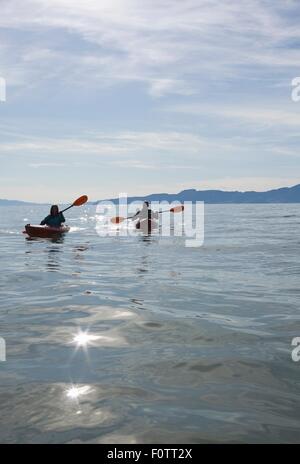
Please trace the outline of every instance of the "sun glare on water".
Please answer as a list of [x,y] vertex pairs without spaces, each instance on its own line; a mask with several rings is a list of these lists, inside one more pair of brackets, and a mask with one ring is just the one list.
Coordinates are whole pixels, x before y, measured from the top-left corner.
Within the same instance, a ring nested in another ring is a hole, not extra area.
[[83,386],[79,387],[79,386],[72,385],[71,387],[66,390],[66,396],[71,399],[77,399],[81,396],[87,394],[91,390],[89,386]]
[[82,332],[84,331],[80,331],[77,335],[75,335],[72,341],[74,343],[79,347],[86,347],[91,344],[93,343],[91,342],[98,340],[100,337],[88,333],[88,331]]

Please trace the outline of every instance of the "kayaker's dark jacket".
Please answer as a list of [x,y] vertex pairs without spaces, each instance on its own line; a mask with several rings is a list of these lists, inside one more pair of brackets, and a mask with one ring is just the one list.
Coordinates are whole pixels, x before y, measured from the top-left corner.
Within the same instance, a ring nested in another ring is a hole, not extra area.
[[48,215],[41,223],[41,225],[47,225],[51,227],[61,227],[62,223],[66,222],[65,221],[64,215],[61,213],[57,214],[59,215]]

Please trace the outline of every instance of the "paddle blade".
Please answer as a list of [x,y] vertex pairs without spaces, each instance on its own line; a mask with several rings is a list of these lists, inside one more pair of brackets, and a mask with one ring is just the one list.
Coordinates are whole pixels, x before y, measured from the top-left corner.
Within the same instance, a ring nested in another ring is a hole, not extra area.
[[76,200],[74,201],[73,206],[80,206],[84,204],[88,201],[88,196],[84,195],[85,196],[82,196]]
[[181,212],[184,211],[184,206],[182,205],[178,206],[177,206],[170,209],[170,212],[175,213]]
[[118,224],[124,221],[126,219],[123,217],[113,217],[112,219],[111,217],[111,222],[114,224]]

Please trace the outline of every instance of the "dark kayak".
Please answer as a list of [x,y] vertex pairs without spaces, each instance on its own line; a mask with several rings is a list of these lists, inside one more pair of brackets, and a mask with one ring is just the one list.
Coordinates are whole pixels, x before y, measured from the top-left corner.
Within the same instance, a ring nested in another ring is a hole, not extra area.
[[59,236],[68,232],[71,228],[67,226],[63,226],[59,228],[50,227],[48,226],[34,225],[26,224],[24,233],[26,233],[31,237],[46,238],[50,238]]

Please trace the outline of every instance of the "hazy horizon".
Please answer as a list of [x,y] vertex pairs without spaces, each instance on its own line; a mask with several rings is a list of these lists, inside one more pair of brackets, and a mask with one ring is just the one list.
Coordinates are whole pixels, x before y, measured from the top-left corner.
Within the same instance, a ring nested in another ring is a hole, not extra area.
[[[178,194],[183,191],[173,192],[168,192],[162,190],[158,192],[153,192],[146,194],[138,194],[128,195],[128,197],[146,197],[150,195],[169,194]],[[205,189],[199,188],[201,189],[196,189],[191,187],[192,188],[183,190],[194,190],[201,191],[214,190],[227,192],[232,191],[232,192],[247,193],[251,192],[251,190],[240,190],[220,189]],[[0,200],[9,201],[17,201],[32,202],[38,204],[51,204],[51,201],[42,201],[44,202],[25,200],[21,200],[17,198],[0,198]],[[117,194],[113,197],[99,198],[91,198],[90,196],[88,201],[92,203],[96,201],[114,199],[118,198],[119,194]],[[290,188],[295,187],[300,184],[285,186],[283,185],[279,187],[273,188],[275,190],[285,188]],[[263,193],[273,189],[262,190],[255,190],[258,194],[259,192]],[[73,200],[61,202],[59,203],[68,204]],[[126,192],[122,192],[123,196]]]

